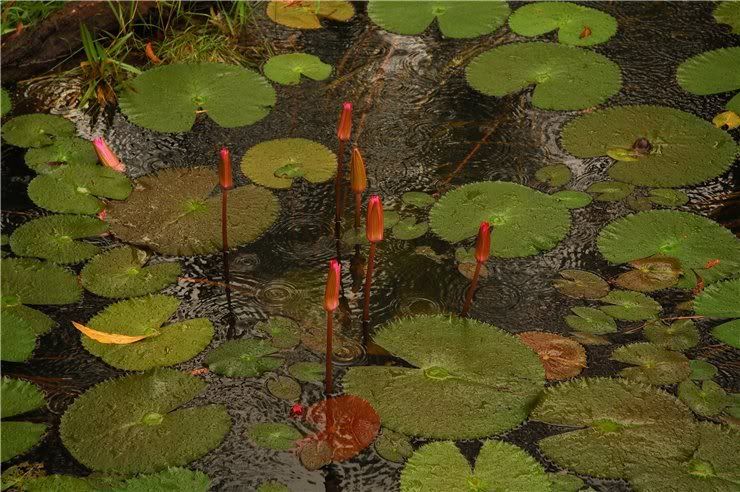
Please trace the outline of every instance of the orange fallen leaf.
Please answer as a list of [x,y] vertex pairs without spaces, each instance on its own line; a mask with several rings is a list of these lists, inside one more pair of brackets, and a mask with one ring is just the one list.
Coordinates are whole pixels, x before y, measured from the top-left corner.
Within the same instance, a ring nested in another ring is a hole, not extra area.
[[132,336],[126,335],[116,334],[98,331],[76,322],[72,321],[73,326],[85,335],[94,340],[104,344],[116,344],[123,345],[130,344],[159,334],[156,331],[145,335]]
[[696,295],[700,294],[703,290],[705,286],[705,284],[703,278],[696,274],[697,280],[695,287],[691,290],[693,294]]
[[190,374],[193,375],[200,375],[209,373],[209,369],[206,367],[201,367],[203,368],[198,368],[191,371]]
[[719,259],[711,259],[705,264],[704,268],[706,269],[710,269],[720,264],[721,260]]
[[584,26],[583,30],[582,31],[579,36],[580,39],[583,39],[588,37],[591,36],[592,32],[592,31],[588,26]]
[[531,331],[521,333],[517,335],[524,344],[528,346],[537,353],[545,369],[545,375],[548,380],[561,380],[576,376],[586,367],[586,351],[577,341],[552,333]]

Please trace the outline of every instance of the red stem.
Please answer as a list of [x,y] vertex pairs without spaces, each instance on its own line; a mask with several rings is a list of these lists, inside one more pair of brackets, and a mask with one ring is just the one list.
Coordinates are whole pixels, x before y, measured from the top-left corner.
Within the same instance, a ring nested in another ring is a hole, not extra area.
[[227,223],[227,205],[228,189],[222,189],[222,215],[221,219],[222,225],[222,251],[226,252],[228,249]]
[[355,217],[354,226],[357,231],[360,228],[361,222],[362,193],[355,193]]
[[325,375],[325,394],[327,399],[333,390],[332,375],[333,375],[332,368],[333,344],[333,311],[327,311],[327,329]]
[[370,247],[365,281],[364,290],[363,322],[368,322],[369,319],[370,292],[374,266],[376,243],[371,241]]
[[461,317],[467,317],[469,309],[471,305],[474,292],[476,288],[482,264],[482,262],[477,262],[475,271],[468,290],[465,300],[463,308],[461,312]]
[[340,223],[342,215],[342,199],[343,169],[344,141],[340,139],[337,160],[337,174],[335,180],[335,205],[336,209],[335,218],[338,224]]

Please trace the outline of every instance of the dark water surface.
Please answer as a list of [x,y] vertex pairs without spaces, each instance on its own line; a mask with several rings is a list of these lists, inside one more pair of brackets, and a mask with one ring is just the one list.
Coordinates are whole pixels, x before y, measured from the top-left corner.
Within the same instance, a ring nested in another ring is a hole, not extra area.
[[[456,185],[483,180],[510,181],[549,191],[533,179],[535,171],[544,165],[565,162],[574,173],[572,189],[585,190],[591,183],[607,179],[608,158],[574,159],[559,144],[560,127],[578,112],[548,112],[531,108],[529,91],[503,98],[484,97],[466,86],[462,70],[473,56],[496,45],[524,39],[503,28],[492,35],[470,40],[443,40],[435,27],[422,36],[397,36],[375,28],[359,4],[358,13],[348,24],[332,23],[327,29],[299,32],[260,19],[260,30],[272,41],[295,36],[295,50],[313,53],[339,70],[328,82],[304,81],[300,86],[275,86],[279,100],[273,112],[253,126],[223,129],[204,118],[188,134],[158,134],[130,125],[121,114],[92,123],[83,113],[64,109],[75,88],[58,82],[38,82],[19,86],[26,99],[13,111],[51,111],[75,120],[82,136],[104,135],[126,164],[132,178],[173,166],[209,165],[216,169],[218,147],[229,146],[235,163],[255,143],[276,138],[304,136],[336,150],[335,128],[341,101],[348,100],[355,103],[355,133],[368,167],[369,192],[381,194],[386,208],[401,209],[401,195],[408,191],[442,192]],[[301,185],[279,192],[281,216],[260,241],[233,251],[230,262],[236,337],[253,335],[255,322],[289,311],[292,304],[308,295],[320,306],[327,261],[338,253],[333,236],[334,184]],[[322,471],[305,471],[294,454],[256,448],[243,435],[252,422],[287,421],[290,404],[268,394],[265,384],[272,375],[251,379],[234,379],[207,374],[208,389],[192,404],[223,403],[233,419],[233,427],[221,447],[190,465],[209,474],[215,491],[252,490],[263,481],[278,480],[296,491],[396,491],[402,465],[386,462],[370,447],[354,459]],[[676,66],[686,58],[710,49],[737,45],[739,40],[711,17],[712,3],[612,2],[591,5],[616,16],[620,28],[614,39],[594,48],[621,66],[624,87],[608,104],[661,104],[689,111],[708,120],[722,110],[730,95],[696,96],[684,92],[675,81]],[[570,268],[590,270],[610,278],[621,269],[609,266],[596,249],[595,237],[606,223],[630,211],[623,202],[595,202],[587,208],[572,210],[572,230],[557,248],[534,257],[488,261],[491,276],[483,280],[470,315],[515,333],[527,330],[568,331],[562,317],[582,302],[562,296],[550,285],[559,270]],[[48,473],[87,474],[63,447],[57,433],[59,418],[73,399],[97,382],[123,374],[84,351],[69,319],[85,321],[110,302],[86,292],[80,304],[44,309],[61,325],[43,338],[30,363],[2,365],[4,375],[29,378],[46,392],[50,411],[37,414],[53,427],[39,448],[13,462],[43,462]],[[429,234],[412,241],[385,240],[381,245],[372,296],[373,325],[414,312],[458,311],[468,282],[457,270],[453,246]],[[163,291],[183,300],[177,318],[208,317],[217,328],[211,348],[225,340],[230,316],[222,287],[183,281]],[[3,233],[39,214],[24,194],[32,175],[22,163],[23,152],[3,144],[2,189]],[[729,391],[738,391],[737,351],[715,344],[708,335],[708,323],[699,321],[703,344],[687,353],[690,358],[704,358],[720,368],[716,381]],[[680,209],[711,216],[737,186],[738,165],[731,172],[686,191],[692,200]],[[538,452],[536,440],[558,431],[543,424],[528,422],[501,437],[537,456],[550,472],[558,469]],[[181,258],[184,277],[224,280],[220,255]],[[586,376],[613,375],[621,366],[608,360],[614,346],[589,346]],[[349,273],[351,249],[342,248],[346,308],[354,321],[361,315],[361,296]],[[675,304],[691,297],[688,293],[669,291],[656,296],[670,317]],[[630,490],[625,482],[586,479],[598,491]],[[303,384],[302,403],[310,404],[322,398],[320,384]],[[324,359],[302,347],[286,354],[288,361]],[[611,337],[616,345],[641,340],[640,333],[627,334],[628,329]],[[177,368],[187,371],[201,367],[207,351]],[[457,175],[449,176],[475,145],[484,142]],[[480,444],[466,441],[460,446],[472,460]],[[358,325],[346,321],[345,332],[359,339]],[[98,240],[104,247],[117,244],[111,237]],[[239,173],[238,184],[247,182]]]

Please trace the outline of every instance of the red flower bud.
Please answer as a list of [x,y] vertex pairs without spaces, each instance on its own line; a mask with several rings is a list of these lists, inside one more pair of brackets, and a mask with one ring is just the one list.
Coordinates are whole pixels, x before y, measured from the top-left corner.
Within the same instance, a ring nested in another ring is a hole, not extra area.
[[366,223],[366,236],[369,241],[375,243],[383,240],[384,227],[383,214],[383,208],[380,199],[377,195],[370,196],[368,207]]
[[351,187],[354,194],[361,194],[366,190],[367,186],[366,170],[365,167],[364,160],[360,152],[358,147],[355,146],[352,151],[351,162]]
[[303,416],[304,411],[304,407],[299,403],[296,403],[292,405],[290,412],[290,417],[295,418],[299,418]]
[[105,166],[122,173],[126,170],[125,166],[102,137],[97,137],[93,139],[94,149],[101,163]]
[[477,262],[486,262],[490,256],[491,236],[490,224],[484,220],[480,225],[476,243],[475,256]]
[[325,288],[324,303],[324,309],[328,312],[333,312],[338,307],[339,303],[340,279],[341,271],[341,267],[339,263],[336,259],[332,259],[329,264],[329,271]]
[[350,140],[352,124],[352,112],[353,106],[351,102],[344,102],[342,108],[337,133],[338,139],[341,141],[348,141]]
[[219,176],[219,183],[222,190],[227,190],[233,188],[232,169],[231,165],[230,152],[228,148],[222,147],[220,151]]

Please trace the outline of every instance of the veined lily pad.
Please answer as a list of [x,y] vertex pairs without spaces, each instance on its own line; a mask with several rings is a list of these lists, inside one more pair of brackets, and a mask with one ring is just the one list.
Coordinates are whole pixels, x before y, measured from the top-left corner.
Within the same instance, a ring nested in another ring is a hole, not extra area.
[[0,416],[3,418],[15,416],[30,412],[45,406],[44,394],[38,386],[23,380],[2,377],[0,392],[2,396],[2,404],[0,407]]
[[274,355],[278,350],[263,340],[243,339],[227,341],[209,352],[204,362],[212,372],[231,377],[254,377],[282,366],[283,359]]
[[516,10],[509,19],[509,26],[515,33],[526,36],[538,36],[556,30],[558,34],[558,42],[569,45],[584,46],[590,46],[603,43],[611,38],[617,32],[617,21],[610,15],[593,8],[581,6],[570,2],[538,2],[525,5]]
[[[705,52],[688,59],[679,66],[677,72],[677,81],[684,90],[693,94],[706,95],[735,91],[740,89],[740,47],[730,47],[717,49]],[[740,96],[735,96],[727,103],[726,109],[740,114]]]
[[620,320],[633,321],[645,320],[655,318],[662,308],[656,301],[644,294],[635,292],[617,290],[611,292],[599,300],[611,305],[599,308],[608,315]]
[[445,37],[454,38],[474,38],[494,31],[503,25],[510,13],[508,3],[501,1],[484,2],[468,1],[447,1],[441,0],[406,2],[402,1],[393,1],[371,0],[368,5],[368,14],[372,21],[388,32],[406,35],[415,35],[423,33],[432,22],[436,19],[440,30]]
[[53,144],[42,147],[29,149],[25,155],[25,162],[28,167],[40,174],[47,174],[56,170],[65,165],[76,166],[81,165],[94,166],[98,160],[97,155],[91,142],[77,137],[71,137],[69,138],[59,138]]
[[281,399],[289,401],[295,401],[301,398],[301,387],[299,383],[290,377],[278,376],[277,378],[268,380],[267,385],[268,391],[274,396]]
[[620,274],[616,280],[616,284],[625,289],[642,292],[650,292],[663,289],[674,286],[679,280],[679,277],[682,273],[680,262],[674,258],[659,256],[653,256],[653,257],[631,261],[629,263],[633,270]]
[[335,154],[323,145],[313,141],[301,138],[286,138],[263,142],[252,147],[247,151],[242,160],[241,168],[245,175],[256,183],[270,188],[283,189],[290,188],[294,178],[301,178],[311,183],[321,183],[329,180],[334,176],[337,166],[337,158]]
[[[38,387],[25,381],[3,377],[0,389],[0,397],[2,401],[1,414],[3,418],[17,416],[43,407],[45,403],[43,394]],[[4,462],[29,450],[39,442],[46,431],[46,425],[29,422],[15,421],[11,422],[1,421],[0,426],[0,461]]]
[[492,225],[493,231],[491,238],[491,255],[499,257],[514,257],[534,255],[553,248],[565,237],[570,228],[570,212],[551,196],[514,183],[489,181],[467,184],[447,193],[435,204],[430,213],[430,224],[433,231],[445,240],[454,243],[476,236],[481,222],[488,221]]
[[96,218],[73,215],[52,215],[35,219],[22,225],[15,230],[11,236],[10,241],[11,248],[16,255],[37,257],[53,261],[57,263],[78,263],[91,257],[97,253],[99,249],[97,245],[74,240],[76,239],[99,236],[108,230],[108,224]]
[[572,173],[567,165],[563,164],[557,164],[541,167],[535,174],[536,179],[541,182],[546,183],[552,187],[559,187],[564,185],[572,179]]
[[412,192],[407,192],[402,195],[402,200],[405,204],[421,208],[424,208],[431,205],[435,204],[435,198],[431,195],[427,193],[411,191]]
[[686,204],[688,201],[688,195],[683,191],[671,189],[652,189],[648,198],[651,202],[661,206],[670,207],[680,206]]
[[706,287],[694,300],[694,310],[700,315],[715,318],[740,318],[740,278],[730,279]]
[[678,351],[683,352],[697,345],[700,339],[699,332],[692,320],[677,320],[669,325],[659,320],[655,320],[647,323],[644,328],[644,334],[647,339],[654,344],[669,350]]
[[295,85],[300,83],[302,75],[316,81],[324,80],[330,76],[332,71],[332,66],[321,61],[317,56],[304,53],[291,53],[271,57],[266,63],[263,70],[266,77],[275,82],[285,85]]
[[144,267],[150,256],[144,251],[130,246],[122,246],[102,253],[89,261],[81,271],[80,278],[82,285],[89,291],[100,296],[112,298],[124,298],[140,296],[156,292],[177,281],[182,269],[179,263],[160,263]]
[[127,300],[110,305],[90,320],[88,326],[97,331],[131,336],[148,335],[154,331],[159,333],[127,345],[101,343],[83,335],[82,344],[87,351],[99,357],[112,366],[120,369],[144,371],[156,367],[173,365],[190,359],[199,353],[209,344],[214,332],[212,323],[207,318],[197,318],[162,326],[178,308],[180,303],[175,297],[160,295],[152,295]]
[[531,415],[531,419],[555,425],[582,428],[541,439],[538,444],[546,456],[560,466],[582,474],[611,478],[624,477],[631,465],[687,459],[691,455],[697,443],[698,437],[691,412],[675,398],[667,393],[649,386],[618,379],[600,378],[586,378],[567,382],[545,389],[543,396]]
[[288,369],[289,373],[298,380],[306,382],[319,382],[324,380],[325,376],[325,368],[323,364],[316,362],[298,362],[291,365]]
[[279,423],[258,423],[251,426],[247,432],[247,436],[258,446],[271,449],[284,451],[292,449],[295,445],[296,441],[303,437],[301,433],[291,425]]
[[725,24],[731,26],[731,32],[735,34],[740,34],[740,4],[734,1],[722,1],[716,7],[713,14],[716,21],[721,24]]
[[584,488],[585,482],[580,478],[574,475],[562,472],[558,473],[548,473],[547,475],[550,482],[552,492],[577,492]]
[[537,353],[545,369],[545,375],[547,380],[562,380],[577,376],[586,366],[586,353],[584,348],[576,341],[553,333],[534,331],[518,333],[518,338]]
[[689,364],[691,371],[689,378],[692,380],[697,381],[712,380],[718,373],[718,369],[712,364],[700,359],[689,360]]
[[738,152],[737,146],[730,135],[695,115],[672,108],[657,106],[634,105],[608,108],[578,117],[563,128],[562,143],[566,150],[577,157],[588,158],[608,155],[614,148],[629,151],[645,138],[647,147],[632,161],[616,160],[609,169],[609,174],[612,179],[642,186],[665,187],[676,187],[697,184],[720,175],[730,168]]
[[267,16],[277,23],[288,27],[302,29],[318,29],[322,27],[319,20],[326,19],[345,22],[352,18],[355,12],[351,2],[340,0],[301,0],[294,2],[285,2],[278,0],[268,2],[267,9]]
[[537,355],[514,337],[490,325],[472,320],[440,315],[427,315],[402,319],[384,326],[374,338],[376,343],[392,354],[416,367],[351,367],[344,378],[344,390],[367,400],[380,415],[384,426],[407,435],[455,439],[477,438],[508,430],[523,421],[542,387],[544,380],[544,371]]
[[24,362],[30,358],[36,346],[36,335],[27,321],[18,316],[15,312],[3,310],[0,314],[0,337],[3,341],[0,345],[0,360],[12,362]]
[[255,328],[270,336],[271,344],[278,349],[287,349],[292,348],[300,343],[300,328],[296,322],[289,318],[281,317],[271,317],[268,321],[258,323]]
[[63,442],[74,458],[87,467],[99,471],[125,473],[152,472],[172,466],[182,466],[204,455],[219,445],[231,427],[231,419],[223,406],[215,405],[180,408],[199,394],[205,387],[205,383],[193,376],[170,369],[160,369],[142,374],[136,374],[106,381],[95,386],[74,401],[67,409],[61,420],[60,433]]
[[606,182],[597,182],[590,185],[586,191],[594,195],[594,199],[598,201],[618,201],[627,197],[635,189],[632,185],[615,181],[610,181]]
[[735,348],[740,349],[740,319],[736,319],[722,324],[712,329],[712,336],[725,343]]
[[595,335],[607,334],[616,332],[617,328],[615,320],[607,314],[597,309],[588,307],[574,307],[570,310],[576,315],[567,315],[565,318],[566,323],[573,329],[579,332]]
[[394,238],[401,240],[410,240],[418,238],[424,235],[429,229],[429,224],[425,222],[416,223],[416,219],[413,217],[408,217],[401,220],[396,224],[392,228]]
[[0,116],[3,116],[12,110],[12,102],[9,94],[4,88],[0,88]]
[[[109,204],[108,216],[112,232],[123,241],[149,247],[163,254],[176,255],[188,255],[214,253],[222,248],[221,224],[221,200],[219,196],[209,197],[218,182],[216,171],[205,168],[165,169],[156,174],[140,178],[136,183],[136,188],[127,201]],[[239,187],[229,191],[228,199],[228,244],[233,247],[255,241],[271,226],[278,214],[279,204],[275,196],[267,190],[252,185]]]
[[15,117],[2,125],[2,136],[5,141],[12,145],[20,147],[40,147],[52,144],[57,139],[71,137],[75,134],[75,127],[72,122],[60,116],[45,114],[30,114]]
[[604,279],[590,272],[579,270],[562,270],[558,273],[563,279],[557,279],[553,282],[553,286],[561,293],[567,296],[578,299],[600,299],[609,293],[609,285]]
[[76,303],[82,297],[82,289],[78,284],[76,277],[71,270],[51,263],[29,258],[4,258],[0,270],[2,277],[0,284],[2,295],[7,298],[11,295],[15,301],[11,304],[17,303],[34,305],[39,304],[47,304],[56,305]]
[[683,354],[665,349],[650,343],[634,343],[617,348],[612,354],[612,360],[634,365],[636,367],[629,367],[619,372],[621,376],[637,382],[655,385],[665,385],[677,383],[687,378],[690,373],[688,360]]
[[447,441],[430,443],[423,446],[411,456],[401,474],[400,483],[400,492],[443,492],[467,490],[501,490],[539,492],[547,492],[551,490],[549,480],[542,466],[534,458],[518,447],[501,441],[486,440],[477,456],[474,471],[467,460],[453,442]]
[[729,401],[726,393],[718,384],[710,380],[704,381],[700,386],[690,380],[685,380],[680,383],[678,387],[678,397],[693,411],[699,415],[705,417],[710,417],[721,413],[728,404]]
[[36,335],[43,335],[52,329],[57,324],[54,320],[44,313],[35,309],[23,305],[19,303],[16,297],[12,296],[3,296],[0,305],[0,317],[6,313],[12,313],[25,321]]
[[387,429],[383,429],[381,434],[376,440],[374,444],[375,452],[384,459],[392,462],[401,463],[413,454],[414,450],[407,436]]
[[[740,241],[728,230],[713,221],[690,213],[665,210],[643,212],[618,219],[606,226],[599,234],[597,245],[603,256],[610,262],[619,264],[656,255],[667,256],[678,260],[685,274],[691,269],[708,284],[740,272]],[[704,268],[712,260],[720,261],[710,268]]]
[[604,56],[589,50],[554,43],[530,42],[508,44],[494,48],[474,58],[466,68],[466,79],[471,87],[486,95],[499,97],[518,92],[533,85],[532,104],[540,109],[561,110],[573,110],[589,108],[604,102],[619,91],[621,87],[621,74],[619,66]]
[[592,196],[587,193],[571,190],[564,190],[550,195],[559,202],[563,207],[570,209],[582,208],[590,204],[593,200]]
[[264,118],[270,111],[276,100],[275,91],[263,77],[254,71],[240,67],[217,63],[163,65],[149,70],[127,82],[119,95],[119,103],[121,110],[131,122],[142,127],[162,132],[185,132],[190,130],[195,121],[197,112],[203,111],[220,126],[229,128],[250,125]]

